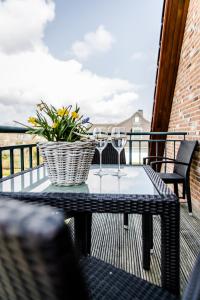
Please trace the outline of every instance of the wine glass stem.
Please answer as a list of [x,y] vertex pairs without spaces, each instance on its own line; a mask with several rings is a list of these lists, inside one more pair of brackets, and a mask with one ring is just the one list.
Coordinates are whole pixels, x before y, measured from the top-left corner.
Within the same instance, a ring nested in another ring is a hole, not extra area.
[[120,151],[118,151],[118,172],[120,172]]
[[102,152],[103,151],[99,150],[100,158],[100,172],[102,172]]

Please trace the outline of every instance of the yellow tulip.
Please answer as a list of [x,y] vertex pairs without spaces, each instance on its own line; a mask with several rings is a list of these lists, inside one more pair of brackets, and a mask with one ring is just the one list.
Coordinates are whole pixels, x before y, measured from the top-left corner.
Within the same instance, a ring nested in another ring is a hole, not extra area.
[[28,120],[28,122],[34,125],[34,126],[37,125],[37,122],[35,117],[29,117]]
[[74,119],[79,118],[79,114],[78,113],[74,111],[74,112],[71,113],[72,118]]
[[58,116],[63,117],[63,116],[67,116],[69,112],[68,111],[66,108],[61,108],[57,110],[57,112]]

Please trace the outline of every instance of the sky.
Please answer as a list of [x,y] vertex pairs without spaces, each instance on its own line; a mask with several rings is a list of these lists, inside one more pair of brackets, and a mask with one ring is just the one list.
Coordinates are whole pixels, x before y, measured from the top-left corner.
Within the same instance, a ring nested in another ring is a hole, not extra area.
[[93,123],[114,122],[119,122],[129,117],[138,109],[143,109],[145,117],[150,120],[152,109],[156,70],[163,0],[155,0],[74,0],[0,0],[0,109],[1,113],[0,124],[9,125],[14,125],[14,120],[24,123],[30,115],[34,115],[35,105],[42,100],[57,107],[77,103],[80,107],[83,114],[90,117]]

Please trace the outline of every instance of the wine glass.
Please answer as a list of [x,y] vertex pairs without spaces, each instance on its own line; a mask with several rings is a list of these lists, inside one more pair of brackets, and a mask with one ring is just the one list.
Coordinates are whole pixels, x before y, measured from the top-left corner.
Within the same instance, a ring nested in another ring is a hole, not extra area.
[[108,135],[107,130],[103,128],[97,128],[99,127],[95,128],[94,128],[93,132],[93,136],[96,142],[97,142],[97,146],[96,147],[99,153],[100,157],[100,167],[99,171],[98,171],[93,174],[97,175],[102,176],[107,174],[102,170],[102,153],[106,146],[107,146],[108,140]]
[[127,175],[121,171],[120,168],[120,154],[124,147],[127,141],[127,136],[126,129],[123,127],[114,127],[113,129],[112,127],[111,137],[111,141],[113,146],[116,150],[118,153],[118,171],[112,175],[118,176],[122,176]]

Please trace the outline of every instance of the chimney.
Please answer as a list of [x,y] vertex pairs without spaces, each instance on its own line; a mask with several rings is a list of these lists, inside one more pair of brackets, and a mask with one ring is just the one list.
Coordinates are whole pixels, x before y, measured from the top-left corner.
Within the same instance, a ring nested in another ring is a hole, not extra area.
[[138,113],[140,113],[140,114],[143,118],[143,111],[144,110],[140,109],[139,108]]

